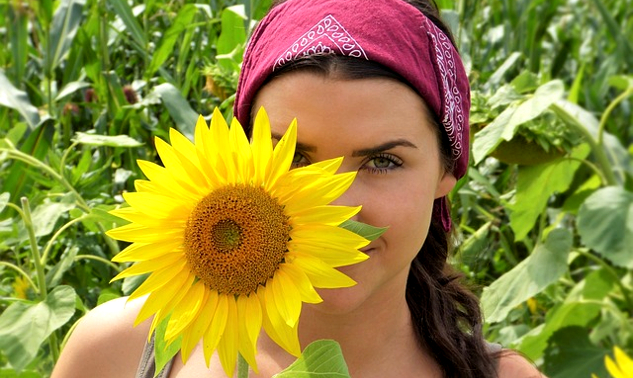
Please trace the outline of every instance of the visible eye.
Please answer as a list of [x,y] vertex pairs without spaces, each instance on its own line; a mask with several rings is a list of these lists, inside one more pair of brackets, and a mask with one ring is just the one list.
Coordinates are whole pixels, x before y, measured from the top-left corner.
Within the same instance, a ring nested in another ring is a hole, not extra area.
[[293,168],[297,168],[307,166],[311,164],[309,160],[308,160],[306,156],[299,152],[295,152],[292,162],[291,167]]
[[381,154],[374,156],[370,157],[361,169],[364,169],[371,173],[386,173],[391,170],[399,168],[403,164],[402,160],[392,155],[388,154]]

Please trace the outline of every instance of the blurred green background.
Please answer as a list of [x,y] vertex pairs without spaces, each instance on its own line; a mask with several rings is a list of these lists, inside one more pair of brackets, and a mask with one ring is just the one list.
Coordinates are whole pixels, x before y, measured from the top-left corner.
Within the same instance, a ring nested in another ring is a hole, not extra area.
[[[633,5],[631,0],[554,0],[456,1],[437,1],[455,36],[472,84],[472,155],[470,172],[452,193],[453,214],[459,227],[454,262],[483,301],[487,339],[517,349],[533,360],[551,378],[609,377],[603,362],[615,345],[633,355],[633,278],[633,114]],[[0,307],[0,377],[47,377],[74,324],[89,310],[104,301],[130,293],[140,283],[136,278],[110,284],[109,280],[123,268],[108,261],[121,247],[103,233],[121,222],[106,212],[122,203],[121,191],[133,190],[133,181],[142,177],[135,159],[158,160],[152,143],[155,136],[167,139],[170,126],[191,137],[198,113],[208,117],[216,106],[229,118],[246,39],[254,24],[265,14],[271,0],[170,0],[0,0]]]

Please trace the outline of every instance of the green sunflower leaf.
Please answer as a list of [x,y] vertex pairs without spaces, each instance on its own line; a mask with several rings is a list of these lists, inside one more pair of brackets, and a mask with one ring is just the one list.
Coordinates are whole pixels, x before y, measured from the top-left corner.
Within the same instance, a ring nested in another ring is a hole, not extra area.
[[353,232],[365,238],[370,241],[378,239],[389,227],[377,227],[356,221],[351,220],[347,220],[340,225],[340,227]]
[[273,376],[273,378],[309,378],[317,376],[321,378],[350,378],[347,366],[343,357],[341,349],[338,343],[332,340],[318,340],[308,345],[300,357],[292,364],[282,372]]
[[170,316],[168,316],[157,326],[154,334],[155,352],[155,364],[156,364],[154,377],[158,376],[158,375],[170,360],[172,360],[181,349],[182,335],[180,336],[170,344],[167,344],[165,340],[165,334]]
[[587,198],[581,206],[578,213],[577,229],[583,243],[588,247],[594,250],[617,266],[633,269],[633,257],[631,253],[631,246],[633,242],[633,194],[623,188],[610,186],[596,191]]
[[24,302],[15,302],[5,309],[0,318],[0,348],[4,353],[9,363],[19,372],[26,368],[37,355],[41,345],[53,332],[68,322],[75,312],[75,303],[76,293],[70,286],[60,285],[49,292],[45,300],[36,303]]

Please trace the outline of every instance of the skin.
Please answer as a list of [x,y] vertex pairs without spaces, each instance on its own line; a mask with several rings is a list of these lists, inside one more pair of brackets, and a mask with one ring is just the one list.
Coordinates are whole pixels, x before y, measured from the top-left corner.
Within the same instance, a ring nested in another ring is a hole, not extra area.
[[[447,194],[455,184],[455,177],[442,169],[436,132],[429,120],[429,112],[420,97],[407,86],[389,79],[338,80],[303,72],[284,75],[263,87],[255,100],[254,109],[264,106],[270,116],[273,135],[281,136],[295,116],[298,120],[298,147],[294,165],[299,166],[339,156],[345,156],[341,171],[357,171],[358,175],[352,186],[335,204],[364,206],[355,220],[378,226],[389,226],[389,230],[365,249],[370,259],[360,264],[340,269],[359,283],[351,288],[319,291],[325,301],[321,305],[303,305],[299,331],[302,347],[317,339],[332,338],[340,343],[352,376],[367,378],[392,376],[405,377],[441,377],[439,367],[416,341],[405,296],[406,281],[410,264],[425,240],[431,216],[433,200]],[[77,328],[63,352],[52,378],[85,376],[88,370],[93,377],[133,377],[147,336],[149,321],[132,329],[133,321],[142,303],[142,298],[124,305],[124,298],[106,303],[90,312]],[[251,373],[251,377],[271,377],[294,360],[262,333],[258,342],[258,374]],[[170,377],[225,377],[216,357],[212,359],[210,368],[205,367],[202,350],[199,346],[185,365],[177,358]],[[512,352],[500,357],[499,377],[525,378],[542,376],[524,359]]]

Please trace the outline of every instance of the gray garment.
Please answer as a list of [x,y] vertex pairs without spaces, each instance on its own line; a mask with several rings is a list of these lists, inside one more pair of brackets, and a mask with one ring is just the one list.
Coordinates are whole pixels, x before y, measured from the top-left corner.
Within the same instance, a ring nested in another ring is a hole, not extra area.
[[[154,343],[154,335],[152,335],[150,341],[145,345],[142,356],[135,377],[138,378],[153,378],[155,373]],[[172,358],[165,366],[156,376],[156,378],[166,378],[169,376],[173,362]]]
[[[142,357],[137,370],[135,378],[153,378],[155,370],[154,347],[154,336],[152,336],[149,342],[145,345]],[[166,378],[169,376],[173,362],[173,359],[168,362],[160,373],[155,378]],[[495,343],[490,343],[486,342],[490,354],[496,354],[502,350],[502,345]]]

